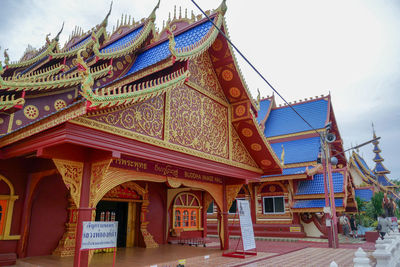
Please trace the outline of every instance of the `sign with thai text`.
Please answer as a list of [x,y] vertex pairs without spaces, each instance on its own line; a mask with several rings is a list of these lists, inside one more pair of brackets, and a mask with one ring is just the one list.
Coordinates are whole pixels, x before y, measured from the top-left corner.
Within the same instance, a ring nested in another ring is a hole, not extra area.
[[90,249],[112,248],[117,246],[118,221],[107,222],[92,221],[83,222],[82,241],[81,246],[81,250]]
[[149,173],[172,177],[176,178],[180,178],[204,182],[222,184],[223,181],[221,177],[215,176],[207,173],[185,168],[183,168],[167,164],[149,161],[144,159],[137,158],[131,157],[125,157],[118,159],[114,159],[110,166],[120,168]]
[[246,200],[241,200],[237,199],[237,207],[239,215],[241,231],[242,234],[243,248],[246,252],[246,250],[254,249],[256,248],[254,235],[253,228],[250,211],[250,206],[248,201]]

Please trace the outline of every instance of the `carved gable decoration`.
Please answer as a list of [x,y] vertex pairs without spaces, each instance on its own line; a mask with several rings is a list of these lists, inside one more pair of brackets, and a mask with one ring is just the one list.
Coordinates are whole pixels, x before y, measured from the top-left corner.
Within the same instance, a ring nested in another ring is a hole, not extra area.
[[135,190],[131,183],[125,183],[111,189],[111,190],[104,195],[104,198],[112,198],[138,200],[142,199],[141,198],[141,197]]
[[201,87],[202,89],[223,100],[226,101],[225,95],[219,83],[209,56],[208,51],[199,56],[195,59],[189,61],[189,66],[188,68],[190,72],[189,80],[194,83]]
[[254,167],[258,167],[258,166],[249,153],[243,144],[236,131],[233,127],[232,130],[232,160]]
[[120,129],[134,132],[159,139],[163,139],[164,110],[164,96],[161,95],[133,105],[122,110],[113,110],[105,112],[100,111],[89,118],[115,128],[116,133]]
[[169,128],[169,142],[197,150],[209,154],[225,158],[228,158],[228,109],[224,106],[204,95],[184,85],[177,88],[171,92],[170,103]]

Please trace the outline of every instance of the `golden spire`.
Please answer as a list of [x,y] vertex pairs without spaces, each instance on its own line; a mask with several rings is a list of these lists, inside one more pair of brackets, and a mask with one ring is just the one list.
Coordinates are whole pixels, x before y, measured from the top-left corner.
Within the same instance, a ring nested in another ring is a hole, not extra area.
[[64,22],[63,22],[61,30],[60,30],[54,39],[54,40],[58,42],[59,38],[60,35],[63,30],[64,26]]
[[160,0],[159,0],[157,4],[154,8],[153,10],[148,18],[149,19],[153,21],[155,21],[156,17],[155,12],[159,7],[160,3]]

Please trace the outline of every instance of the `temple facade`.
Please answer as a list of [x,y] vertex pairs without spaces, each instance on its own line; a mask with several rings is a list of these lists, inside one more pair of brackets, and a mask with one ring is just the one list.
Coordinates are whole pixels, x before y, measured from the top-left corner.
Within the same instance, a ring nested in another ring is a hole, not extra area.
[[[43,255],[75,256],[76,266],[83,221],[100,220],[115,220],[119,222],[118,246],[153,248],[177,239],[204,238],[207,234],[207,208],[213,203],[221,249],[228,249],[228,226],[229,208],[243,185],[265,177],[281,174],[283,166],[270,143],[264,136],[256,118],[258,111],[256,103],[252,98],[242,76],[230,45],[208,19],[201,16],[174,14],[161,31],[156,31],[154,23],[158,4],[148,17],[136,22],[124,18],[110,34],[106,29],[110,11],[102,22],[88,32],[74,31],[66,45],[61,48],[58,40],[62,30],[52,39],[48,35],[44,46],[37,50],[29,48],[18,62],[11,62],[5,50],[5,63],[0,65],[0,256],[4,264],[15,262],[16,257],[22,258]],[[247,196],[253,192],[272,192],[272,185],[276,185],[276,192],[287,194],[287,184],[279,179],[266,187],[262,183],[251,185]],[[224,1],[216,10],[207,12],[214,24],[226,33],[225,14],[227,8]],[[278,220],[286,223],[299,217],[286,211]],[[82,255],[81,264],[88,265],[88,254],[86,250]],[[257,214],[257,218],[262,221],[271,217]],[[285,202],[292,201],[285,197]]]
[[[237,197],[248,199],[252,205],[254,231],[256,236],[290,237],[327,237],[326,220],[324,208],[329,206],[325,193],[329,187],[324,181],[328,181],[327,173],[331,173],[334,193],[336,212],[351,212],[357,209],[353,182],[347,168],[347,161],[343,151],[343,144],[336,121],[330,95],[294,101],[291,106],[315,129],[311,129],[288,105],[276,105],[274,96],[268,97],[260,101],[260,108],[257,119],[264,135],[283,164],[283,174],[263,175],[261,181],[253,182],[243,186]],[[338,160],[336,165],[326,165],[321,160],[321,153],[326,145],[330,146],[330,156],[336,156]],[[209,233],[217,234],[216,213],[211,214],[211,209],[209,209],[208,220]],[[330,124],[330,131],[337,138],[328,144],[320,136],[325,132],[327,124]],[[234,217],[234,210],[232,206],[230,218],[232,227],[230,229],[232,233],[238,234],[239,227],[233,223]]]

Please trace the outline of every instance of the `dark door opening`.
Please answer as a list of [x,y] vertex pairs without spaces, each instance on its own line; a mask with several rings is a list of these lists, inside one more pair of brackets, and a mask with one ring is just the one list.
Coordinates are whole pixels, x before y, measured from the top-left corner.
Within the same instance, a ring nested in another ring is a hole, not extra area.
[[117,247],[126,247],[127,226],[128,208],[128,203],[126,202],[104,201],[100,201],[96,208],[96,221],[109,221],[113,220],[118,221],[118,230],[117,243]]

